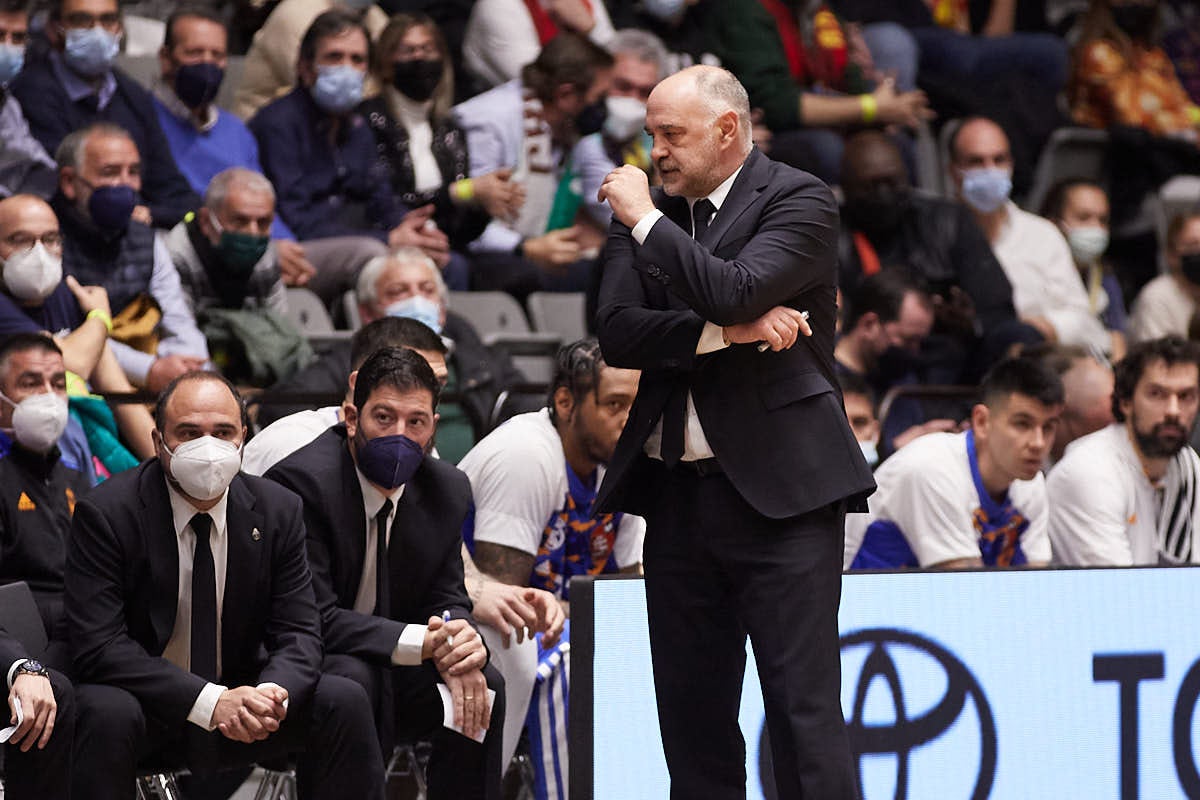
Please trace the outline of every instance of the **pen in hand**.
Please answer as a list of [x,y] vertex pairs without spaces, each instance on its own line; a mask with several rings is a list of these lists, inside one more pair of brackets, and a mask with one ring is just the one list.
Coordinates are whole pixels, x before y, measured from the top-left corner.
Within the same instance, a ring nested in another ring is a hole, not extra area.
[[[763,341],[758,344],[757,349],[759,353],[764,352],[768,350],[770,346],[767,342]],[[800,312],[803,319],[807,321],[809,317],[809,313],[806,309]]]

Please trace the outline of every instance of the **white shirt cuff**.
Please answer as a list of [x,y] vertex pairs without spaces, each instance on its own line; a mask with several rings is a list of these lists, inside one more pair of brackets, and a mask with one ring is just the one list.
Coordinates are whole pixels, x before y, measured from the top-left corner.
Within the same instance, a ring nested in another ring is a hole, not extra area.
[[651,229],[664,215],[660,210],[654,209],[642,217],[631,230],[631,236],[639,245],[643,244]]
[[401,666],[412,666],[421,665],[423,646],[428,626],[417,624],[407,624],[401,634],[392,655],[391,660],[394,665]]
[[7,686],[9,691],[11,691],[15,675],[16,670],[29,659],[21,658],[13,662],[7,673]]
[[722,327],[710,322],[706,321],[696,346],[696,354],[701,355],[727,348],[729,345],[725,340]]
[[212,722],[213,712],[222,693],[227,690],[227,687],[209,682],[200,693],[187,717],[188,721],[207,731],[212,731],[216,727]]
[[[268,687],[273,688],[280,689],[284,688],[273,682],[265,682],[256,686],[255,688],[260,691]],[[289,697],[285,698],[282,705],[285,711],[289,709],[290,694],[289,692]]]

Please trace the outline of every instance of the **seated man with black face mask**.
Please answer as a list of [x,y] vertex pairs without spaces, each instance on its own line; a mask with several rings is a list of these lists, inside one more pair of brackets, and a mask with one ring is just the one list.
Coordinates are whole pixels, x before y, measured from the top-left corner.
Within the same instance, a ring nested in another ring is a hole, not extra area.
[[[349,677],[363,685],[372,699],[382,751],[390,754],[393,732],[408,737],[433,735],[433,751],[428,768],[430,798],[499,799],[504,681],[488,663],[488,652],[471,616],[472,604],[464,585],[461,528],[472,498],[467,476],[446,462],[426,456],[435,433],[440,385],[426,359],[410,349],[388,347],[374,352],[351,377],[353,401],[342,404],[344,423],[336,425],[265,473],[303,498],[308,551],[325,643],[324,672]],[[442,726],[448,708],[462,735]]]
[[974,380],[1014,342],[1036,342],[1042,339],[1037,332],[1017,320],[1012,301],[1012,287],[986,239],[967,209],[953,202],[913,192],[898,148],[881,132],[866,131],[847,141],[842,164],[842,185],[845,195],[839,245],[839,285],[847,292],[864,278],[896,264],[904,264],[934,297],[935,321],[933,342],[941,354],[931,360],[929,382],[946,383]]
[[166,243],[180,277],[185,299],[192,312],[198,315],[211,308],[285,311],[285,292],[275,251],[270,248],[269,232],[275,215],[275,191],[264,175],[243,168],[233,167],[218,173],[206,189],[204,207],[193,217],[177,226],[166,236]]
[[111,303],[114,324],[110,346],[129,380],[157,392],[183,372],[204,367],[208,360],[207,346],[181,290],[179,277],[165,244],[151,227],[131,217],[142,185],[140,155],[132,138],[123,129],[107,123],[98,123],[67,135],[55,155],[60,166],[59,191],[51,201],[62,227],[64,271],[84,284],[103,285]]

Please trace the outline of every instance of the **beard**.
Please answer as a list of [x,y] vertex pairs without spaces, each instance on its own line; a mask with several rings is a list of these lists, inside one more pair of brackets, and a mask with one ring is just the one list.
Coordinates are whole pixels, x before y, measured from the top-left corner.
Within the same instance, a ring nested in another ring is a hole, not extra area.
[[1135,420],[1131,420],[1133,427],[1133,433],[1139,449],[1144,456],[1151,458],[1165,458],[1173,456],[1181,450],[1188,442],[1191,431],[1180,422],[1166,421],[1154,425],[1148,433],[1142,433]]

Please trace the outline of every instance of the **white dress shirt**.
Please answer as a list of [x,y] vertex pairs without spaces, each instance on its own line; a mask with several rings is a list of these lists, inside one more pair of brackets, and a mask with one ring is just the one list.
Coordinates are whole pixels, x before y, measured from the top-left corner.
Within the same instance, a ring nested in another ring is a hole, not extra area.
[[[714,455],[705,435],[696,410],[692,393],[689,389],[686,401],[686,423],[684,437],[684,450],[681,461],[693,461],[710,458]],[[723,349],[728,346],[724,339],[722,327],[706,321],[696,346],[696,354],[701,355]],[[642,217],[630,232],[637,245],[642,245],[653,227],[664,215],[660,210],[654,209]],[[742,168],[740,165],[729,177],[715,188],[707,197],[716,209],[709,221],[715,219]],[[660,418],[645,442],[644,451],[651,457],[661,459],[662,419]],[[700,198],[687,198],[689,212]],[[694,227],[690,234],[695,236]]]
[[[403,484],[388,495],[384,495],[356,468],[356,473],[360,484],[365,514],[365,547],[362,573],[353,609],[360,614],[372,615],[376,606],[377,560],[376,542],[377,538],[377,526],[375,518],[389,498],[393,503],[387,520],[386,531],[387,543],[390,547],[390,539],[399,501],[405,488]],[[424,641],[427,630],[427,625],[408,623],[400,635],[391,659],[393,664],[411,666],[420,664]]]
[[433,139],[433,132],[429,117],[432,106],[432,100],[419,102],[405,96],[391,87],[387,87],[384,92],[389,109],[408,134],[408,148],[413,166],[414,188],[417,193],[433,192],[442,185],[442,174],[432,151]]
[[[216,593],[216,636],[217,674],[222,672],[222,647],[221,642],[223,599],[228,558],[227,511],[228,489],[208,512],[200,512],[168,482],[168,492],[177,542],[179,569],[177,595],[177,610],[173,630],[162,656],[183,670],[190,671],[191,629],[191,591],[196,535],[189,522],[197,513],[206,513],[211,517],[210,543],[214,566]],[[187,717],[188,721],[208,730],[212,730],[211,718],[219,697],[228,687],[209,682],[199,695]]]

